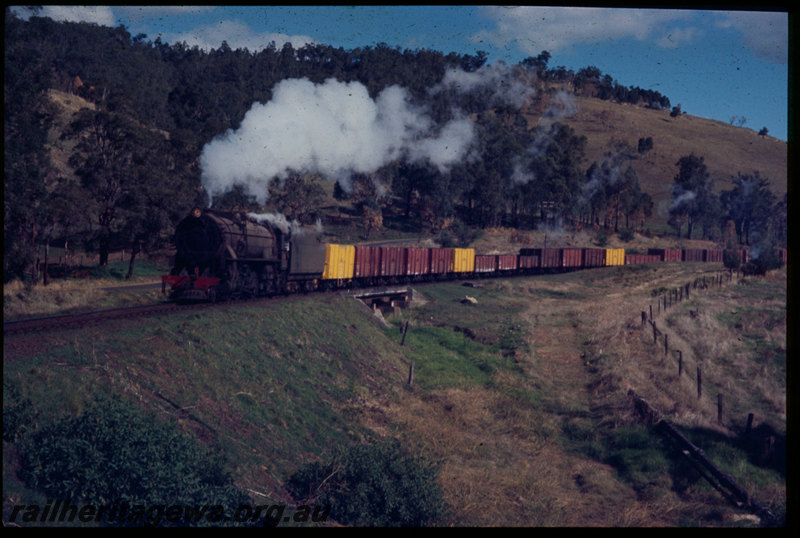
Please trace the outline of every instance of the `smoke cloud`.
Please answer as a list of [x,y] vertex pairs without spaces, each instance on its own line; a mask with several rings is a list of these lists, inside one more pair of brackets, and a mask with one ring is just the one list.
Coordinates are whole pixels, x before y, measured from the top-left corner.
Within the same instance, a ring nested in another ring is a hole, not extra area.
[[484,66],[474,71],[467,72],[460,69],[451,69],[447,70],[440,84],[433,88],[430,92],[435,93],[444,89],[454,89],[460,93],[469,93],[478,91],[489,92],[489,106],[495,106],[503,104],[508,104],[518,107],[524,106],[529,98],[534,97],[534,89],[504,63],[498,63]]
[[555,94],[540,118],[539,125],[533,140],[528,146],[523,156],[515,159],[512,180],[517,184],[524,184],[536,180],[536,176],[531,170],[529,165],[531,161],[543,155],[551,142],[551,138],[554,132],[556,124],[577,113],[578,108],[573,95],[563,90]]
[[674,197],[673,201],[670,207],[670,211],[675,210],[688,203],[694,200],[697,196],[695,192],[691,191],[684,191],[678,195]]
[[348,189],[352,173],[372,173],[384,165],[401,158],[411,161],[426,161],[443,171],[463,159],[474,138],[472,125],[468,118],[458,114],[442,127],[435,125],[423,109],[412,104],[407,90],[398,86],[387,87],[373,100],[364,86],[357,82],[344,83],[331,78],[319,85],[303,78],[284,80],[274,87],[272,100],[265,104],[256,103],[246,114],[237,130],[232,129],[217,137],[205,146],[200,157],[203,184],[210,197],[224,193],[236,185],[241,185],[247,194],[253,195],[261,204],[269,197],[269,186],[272,181],[285,179],[291,173],[316,172],[330,179],[338,180]]
[[294,220],[290,222],[284,215],[275,213],[248,213],[248,216],[257,222],[262,223],[268,223],[279,229],[285,234],[297,230],[297,231],[301,230],[301,226],[298,221]]

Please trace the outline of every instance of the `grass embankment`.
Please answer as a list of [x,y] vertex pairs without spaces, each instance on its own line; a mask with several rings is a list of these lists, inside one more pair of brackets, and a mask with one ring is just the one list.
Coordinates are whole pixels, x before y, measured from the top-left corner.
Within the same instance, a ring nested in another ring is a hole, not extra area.
[[140,289],[137,285],[160,282],[161,275],[169,273],[169,268],[165,265],[142,259],[135,263],[133,277],[126,279],[129,263],[124,261],[112,262],[106,267],[70,267],[71,276],[64,278],[51,278],[47,286],[39,282],[36,286],[27,285],[22,281],[16,280],[4,285],[4,319],[9,320],[107,308],[112,308],[140,304],[149,304],[164,299],[160,288]]
[[[10,339],[4,344],[5,379],[35,404],[39,423],[82,410],[93,394],[119,394],[178,423],[224,454],[239,483],[259,500],[290,502],[282,484],[303,462],[322,460],[346,446],[376,436],[395,436],[414,452],[441,464],[440,481],[451,511],[442,525],[737,525],[749,521],[687,467],[634,417],[626,390],[633,388],[646,397],[757,499],[779,510],[785,503],[785,473],[751,460],[736,434],[745,409],[785,432],[784,398],[785,346],[781,360],[780,312],[785,305],[785,279],[764,279],[695,293],[691,300],[667,312],[666,326],[677,343],[694,341],[702,333],[692,325],[683,328],[681,309],[708,313],[719,325],[711,328],[746,335],[723,353],[745,364],[765,360],[763,396],[749,377],[709,369],[705,400],[693,398],[691,378],[676,380],[675,370],[639,325],[639,315],[657,290],[689,282],[709,269],[701,264],[666,264],[662,266],[613,268],[540,277],[482,281],[478,288],[463,287],[460,282],[419,286],[426,301],[389,318],[390,328],[377,323],[362,304],[337,295],[322,294],[227,307]],[[717,426],[714,387],[730,385],[730,420]],[[13,479],[13,458],[6,458],[4,493],[17,499],[32,495]],[[744,325],[739,313],[759,310],[765,295],[773,298],[764,316],[748,315]],[[687,372],[702,352],[686,344]],[[406,384],[410,363],[414,364],[414,386]],[[410,328],[401,347],[401,330],[407,321]]]

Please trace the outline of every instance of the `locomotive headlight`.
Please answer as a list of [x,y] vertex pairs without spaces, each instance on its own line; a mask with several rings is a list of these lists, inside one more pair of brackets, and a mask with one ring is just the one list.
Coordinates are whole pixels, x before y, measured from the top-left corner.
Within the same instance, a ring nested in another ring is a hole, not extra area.
[[199,218],[200,217],[202,213],[200,209],[199,208],[195,208],[192,212],[192,215],[197,218]]

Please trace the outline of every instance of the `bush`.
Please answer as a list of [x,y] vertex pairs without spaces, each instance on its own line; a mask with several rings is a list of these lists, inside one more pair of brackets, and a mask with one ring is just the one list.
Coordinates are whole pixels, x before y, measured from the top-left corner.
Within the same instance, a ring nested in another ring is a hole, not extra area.
[[741,266],[742,272],[747,275],[764,275],[767,271],[777,269],[782,266],[782,261],[775,251],[771,248],[763,248],[756,258],[752,259],[747,263]]
[[7,380],[4,380],[3,401],[3,440],[9,442],[14,442],[29,429],[36,419],[36,413],[29,399],[22,397],[18,385]]
[[305,500],[313,497],[317,504],[330,506],[330,517],[345,525],[364,526],[421,526],[433,524],[444,515],[445,505],[437,480],[438,468],[405,452],[396,440],[376,444],[355,446],[325,464],[316,462],[305,465],[292,475],[287,483],[287,488],[296,500]]
[[[228,514],[249,499],[232,484],[232,480],[224,471],[220,460],[174,427],[117,400],[97,402],[79,417],[67,417],[26,436],[20,441],[21,467],[20,477],[31,487],[42,491],[49,498],[66,499],[73,503],[81,502],[100,506],[114,503],[147,506],[172,505],[222,506]],[[116,524],[166,524],[164,520],[150,521],[146,519],[108,522]],[[190,521],[182,520],[176,524],[203,524],[214,520]]]
[[610,238],[607,232],[601,227],[597,232],[594,239],[595,244],[600,247],[605,247],[609,244]]
[[741,255],[739,251],[731,250],[724,250],[723,253],[723,264],[725,268],[732,270],[738,270],[741,264]]
[[457,219],[446,229],[441,232],[438,240],[442,248],[465,248],[482,236],[482,231],[478,229],[473,229]]
[[635,236],[633,230],[626,228],[619,232],[618,237],[624,242],[628,242],[634,239]]

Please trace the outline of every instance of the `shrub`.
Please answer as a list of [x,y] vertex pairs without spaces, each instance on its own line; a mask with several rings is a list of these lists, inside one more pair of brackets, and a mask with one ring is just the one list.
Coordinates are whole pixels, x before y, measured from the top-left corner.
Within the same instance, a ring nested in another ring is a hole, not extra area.
[[33,423],[36,417],[36,413],[30,400],[21,395],[18,385],[7,380],[4,380],[3,399],[3,440],[9,442],[13,442],[26,432]]
[[772,248],[766,248],[761,250],[757,257],[742,265],[741,269],[744,274],[751,275],[764,275],[767,271],[777,269],[782,266],[782,262],[780,258]]
[[724,250],[723,253],[723,264],[725,268],[732,270],[738,270],[741,264],[741,255],[739,251],[731,250]]
[[447,228],[441,232],[438,241],[443,248],[465,248],[482,236],[482,231],[478,229],[473,229],[461,221],[456,220]]
[[[66,417],[22,438],[20,444],[21,476],[28,486],[42,491],[50,498],[66,499],[73,503],[83,502],[95,505],[108,505],[114,503],[146,506],[173,505],[222,506],[226,514],[247,502],[247,497],[232,485],[232,480],[223,470],[222,461],[170,424],[159,422],[156,418],[117,400],[98,401],[79,417]],[[150,521],[146,519],[108,522],[116,524],[166,524],[164,520]],[[187,521],[182,518],[178,525],[204,524],[215,520]]]
[[330,506],[330,517],[345,525],[364,526],[421,526],[433,524],[444,515],[445,505],[437,479],[438,467],[406,453],[396,440],[374,444],[354,446],[328,463],[314,462],[303,466],[288,479],[287,487],[295,499],[302,500],[313,497],[317,504]]
[[626,228],[619,232],[618,237],[624,242],[628,242],[634,239],[635,236],[633,230]]
[[594,239],[595,244],[600,247],[606,247],[609,243],[610,239],[608,233],[601,227],[597,232]]

